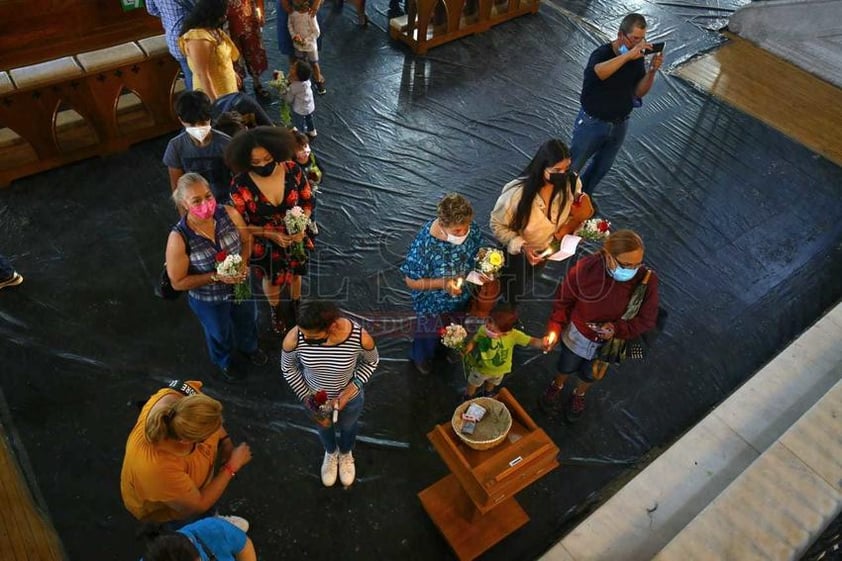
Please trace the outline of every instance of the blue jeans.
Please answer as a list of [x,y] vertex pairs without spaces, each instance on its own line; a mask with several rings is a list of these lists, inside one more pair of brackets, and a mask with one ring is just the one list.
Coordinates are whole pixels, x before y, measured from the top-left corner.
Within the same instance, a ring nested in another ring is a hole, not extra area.
[[292,111],[292,118],[293,124],[299,131],[304,133],[315,130],[315,127],[313,118],[314,112],[307,115],[300,115]]
[[[354,446],[358,430],[359,419],[363,410],[364,402],[364,391],[360,390],[359,394],[345,405],[345,406],[339,413],[338,420],[336,424],[329,427],[324,427],[318,426],[318,434],[324,448],[327,453],[334,453],[338,448],[340,453],[345,454],[352,451]],[[337,430],[340,434],[337,440]]]
[[198,300],[190,296],[188,300],[189,305],[198,318],[203,328],[211,361],[220,368],[229,368],[234,350],[239,350],[248,355],[258,350],[257,326],[257,313],[256,302],[253,298],[236,305],[233,301],[211,302]]
[[185,85],[185,91],[192,91],[193,87],[193,76],[186,59],[176,59],[180,66],[184,75]]
[[14,275],[15,271],[10,262],[4,255],[0,255],[0,281],[10,279]]
[[[584,192],[591,194],[597,185],[609,171],[624,140],[628,126],[628,119],[613,123],[592,117],[580,109],[575,122],[571,144],[572,168],[580,174]],[[582,169],[590,161],[586,169]]]
[[465,319],[465,312],[443,312],[437,315],[418,315],[415,332],[410,351],[410,359],[417,363],[422,363],[433,360],[438,356],[446,353],[446,348],[441,342],[441,335],[440,330],[452,323],[463,324]]

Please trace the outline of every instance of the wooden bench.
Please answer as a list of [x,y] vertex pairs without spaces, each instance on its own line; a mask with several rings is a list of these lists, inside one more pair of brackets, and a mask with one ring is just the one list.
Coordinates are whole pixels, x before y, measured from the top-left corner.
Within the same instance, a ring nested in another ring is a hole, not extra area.
[[12,180],[93,156],[101,156],[124,150],[134,143],[176,130],[180,126],[173,112],[172,101],[180,82],[176,80],[181,68],[168,52],[159,20],[140,10],[123,14],[117,2],[110,3],[75,1],[56,3],[43,0],[0,5],[0,48],[4,53],[0,75],[0,187],[9,185]]
[[428,49],[472,34],[486,31],[493,26],[519,16],[538,12],[540,0],[409,0],[407,4],[407,14],[390,20],[389,28],[392,39],[406,43],[417,54],[424,54]]

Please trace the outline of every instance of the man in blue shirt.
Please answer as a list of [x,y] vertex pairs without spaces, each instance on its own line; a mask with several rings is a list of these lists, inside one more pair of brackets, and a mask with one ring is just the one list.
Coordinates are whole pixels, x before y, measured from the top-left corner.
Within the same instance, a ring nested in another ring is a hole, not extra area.
[[652,87],[657,70],[661,67],[663,56],[661,52],[654,56],[647,71],[643,58],[652,45],[645,41],[646,25],[645,17],[633,12],[622,20],[616,39],[610,43],[600,46],[592,52],[584,72],[584,79],[580,98],[581,106],[575,122],[571,146],[572,168],[580,173],[584,192],[590,193],[610,169],[625,137],[631,110]]
[[178,42],[183,21],[192,10],[197,0],[145,0],[148,13],[153,16],[161,19],[165,33],[168,49],[171,54],[179,63],[184,74],[186,90],[192,91],[192,73],[189,68],[185,55],[179,49]]

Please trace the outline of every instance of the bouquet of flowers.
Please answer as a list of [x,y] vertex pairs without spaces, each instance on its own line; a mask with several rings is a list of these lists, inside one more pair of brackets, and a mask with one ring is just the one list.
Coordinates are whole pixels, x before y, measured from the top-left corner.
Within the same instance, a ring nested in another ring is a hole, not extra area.
[[[287,234],[292,235],[302,233],[311,223],[310,219],[301,207],[296,205],[288,210],[284,217],[284,221],[286,228]],[[291,250],[292,257],[302,261],[306,259],[303,240],[293,244]]]
[[493,280],[505,263],[505,258],[503,253],[500,249],[494,248],[486,248],[480,248],[477,254],[476,259],[478,271],[488,278]]
[[441,342],[445,347],[459,351],[463,350],[466,346],[467,330],[461,325],[452,323],[441,330]]
[[333,409],[328,403],[328,399],[327,392],[319,389],[316,393],[305,398],[304,403],[305,407],[308,411],[315,422],[324,427],[330,426]]
[[607,219],[592,218],[583,222],[581,226],[573,233],[585,240],[592,241],[601,241],[609,236],[611,223]]
[[[242,257],[238,254],[229,254],[224,250],[217,253],[215,257],[216,265],[216,274],[222,276],[237,276],[241,274],[242,264]],[[248,281],[247,279],[242,282],[234,285],[234,294],[235,302],[239,303],[252,296]]]
[[289,103],[285,99],[284,95],[288,92],[290,85],[288,79],[282,71],[278,70],[273,70],[273,79],[267,83],[278,91],[280,99],[280,123],[286,127],[291,127],[292,123],[291,110]]

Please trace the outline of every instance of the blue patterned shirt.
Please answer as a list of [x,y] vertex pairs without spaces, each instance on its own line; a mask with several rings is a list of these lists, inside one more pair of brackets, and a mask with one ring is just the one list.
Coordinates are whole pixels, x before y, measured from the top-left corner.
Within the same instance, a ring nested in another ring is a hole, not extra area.
[[[189,263],[188,274],[202,274],[216,272],[216,254],[223,249],[228,254],[241,254],[242,244],[240,234],[236,226],[228,215],[223,205],[218,205],[214,215],[216,220],[215,243],[193,231],[186,223],[184,216],[173,230],[180,230],[187,235],[187,242],[189,246]],[[233,296],[233,285],[217,282],[191,289],[189,293],[191,297],[201,301],[223,301],[229,299]]]
[[[400,269],[403,274],[410,279],[464,277],[475,268],[475,258],[482,244],[482,234],[477,223],[472,221],[467,239],[460,245],[437,239],[431,233],[430,229],[433,221],[431,220],[424,225],[410,246],[405,262]],[[461,310],[470,298],[469,292],[465,289],[459,297],[452,296],[442,288],[438,290],[411,291],[413,307],[417,315],[434,315],[446,312]]]
[[146,7],[149,14],[161,19],[169,52],[177,60],[186,60],[178,45],[178,39],[181,34],[181,28],[184,20],[194,7],[196,0],[146,0]]

